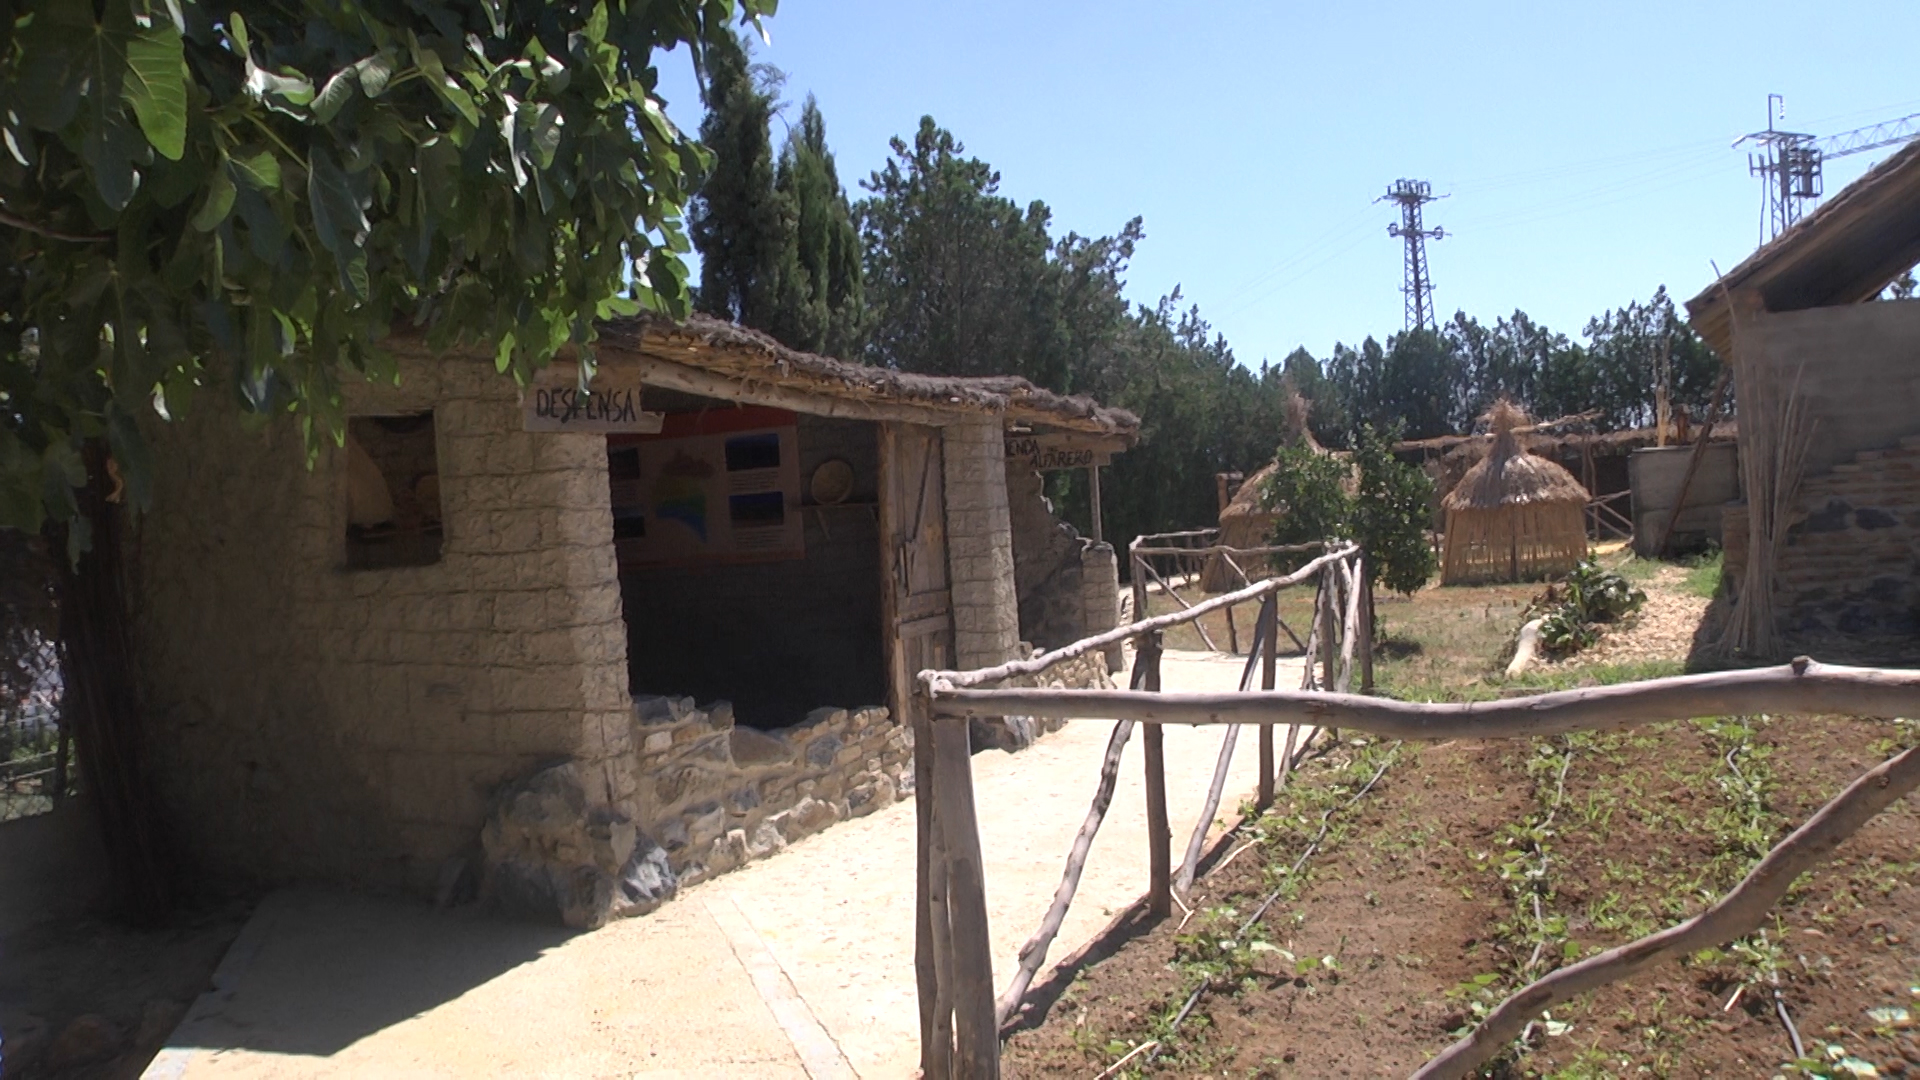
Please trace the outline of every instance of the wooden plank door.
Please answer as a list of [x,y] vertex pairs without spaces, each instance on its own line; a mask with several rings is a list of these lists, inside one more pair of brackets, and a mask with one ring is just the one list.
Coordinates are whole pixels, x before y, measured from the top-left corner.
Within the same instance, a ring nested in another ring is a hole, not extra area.
[[881,424],[881,531],[888,646],[890,703],[897,718],[906,718],[915,675],[923,669],[951,667],[955,653],[945,520],[941,435],[938,428],[907,424]]
[[915,965],[921,1027],[922,1074],[930,1080],[948,1080],[952,1075],[952,1005],[939,1017],[935,925],[949,927],[943,889],[934,885],[933,736],[931,717],[916,702],[913,679],[920,670],[951,667],[955,653],[945,520],[942,442],[939,428],[882,422],[879,429],[882,591],[890,704],[895,719],[913,734],[916,819]]

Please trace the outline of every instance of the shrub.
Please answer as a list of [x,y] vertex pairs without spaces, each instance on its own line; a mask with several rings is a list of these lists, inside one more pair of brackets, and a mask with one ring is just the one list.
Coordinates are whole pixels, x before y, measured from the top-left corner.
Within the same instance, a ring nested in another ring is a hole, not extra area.
[[1646,594],[1620,574],[1603,568],[1590,558],[1578,564],[1558,590],[1548,589],[1544,602],[1548,605],[1540,631],[1541,643],[1550,654],[1564,655],[1589,646],[1598,638],[1597,625],[1616,621],[1638,610],[1646,602]]
[[[1433,483],[1424,472],[1393,457],[1391,446],[1399,430],[1380,431],[1365,425],[1356,434],[1351,462],[1324,452],[1301,439],[1276,451],[1277,468],[1263,493],[1263,505],[1280,513],[1269,542],[1278,545],[1309,543],[1349,537],[1367,549],[1369,577],[1393,591],[1411,593],[1422,587],[1434,572],[1438,563],[1425,534]],[[1309,559],[1295,556],[1282,562],[1296,568]]]

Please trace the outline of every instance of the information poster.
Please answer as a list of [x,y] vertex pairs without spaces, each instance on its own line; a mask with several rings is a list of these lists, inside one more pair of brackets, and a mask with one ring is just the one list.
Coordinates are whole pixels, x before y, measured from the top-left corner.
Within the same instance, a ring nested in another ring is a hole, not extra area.
[[621,435],[609,437],[609,467],[617,558],[624,564],[641,564],[745,561],[803,557],[804,529],[800,509],[796,416],[789,411],[757,407],[722,407],[694,413],[667,414],[658,435]]

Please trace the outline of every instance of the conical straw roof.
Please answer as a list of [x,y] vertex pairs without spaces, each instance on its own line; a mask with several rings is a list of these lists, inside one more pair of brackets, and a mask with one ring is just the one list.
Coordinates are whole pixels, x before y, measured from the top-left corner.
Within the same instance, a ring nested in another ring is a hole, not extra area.
[[1569,471],[1554,462],[1528,453],[1520,444],[1514,430],[1528,423],[1524,412],[1503,398],[1484,416],[1495,437],[1487,457],[1470,469],[1443,501],[1446,510],[1489,509],[1555,502],[1585,503],[1589,497],[1585,488]]

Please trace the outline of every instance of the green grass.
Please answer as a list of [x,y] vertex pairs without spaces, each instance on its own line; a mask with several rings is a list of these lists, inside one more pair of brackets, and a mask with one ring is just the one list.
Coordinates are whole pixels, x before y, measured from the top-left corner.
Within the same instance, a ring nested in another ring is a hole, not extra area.
[[1724,552],[1716,551],[1710,555],[1685,563],[1689,568],[1684,587],[1691,595],[1710,599],[1718,592],[1723,574]]

